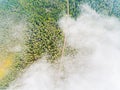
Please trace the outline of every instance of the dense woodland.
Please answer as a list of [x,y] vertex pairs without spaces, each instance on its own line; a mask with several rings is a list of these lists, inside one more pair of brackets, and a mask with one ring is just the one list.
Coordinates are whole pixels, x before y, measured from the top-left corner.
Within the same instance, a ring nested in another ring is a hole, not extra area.
[[[47,58],[49,62],[53,63],[58,59],[60,58],[62,54],[62,50],[64,41],[64,37],[65,37],[58,24],[59,19],[69,13],[70,16],[76,19],[80,14],[81,12],[80,6],[85,3],[89,5],[99,13],[101,13],[107,15],[120,17],[120,12],[118,12],[120,9],[120,1],[110,0],[69,0],[69,3],[68,2],[67,4],[67,0],[2,0],[0,3],[0,17],[1,21],[0,28],[0,32],[2,37],[0,39],[0,50],[2,50],[7,55],[11,54],[7,49],[9,48],[8,47],[19,43],[20,45],[24,47],[25,48],[21,51],[16,53],[11,53],[14,54],[14,64],[11,69],[11,70],[0,82],[0,87],[3,87],[8,86],[8,83],[16,78],[18,72],[35,61],[46,55]],[[6,21],[6,17],[13,21],[14,25],[18,24],[20,23],[22,19],[25,23],[27,27],[24,31],[23,39],[10,38],[11,28],[10,29],[11,25],[7,23],[12,23],[7,20]],[[70,50],[65,50],[67,51],[71,50],[69,46],[65,46]],[[68,3],[69,5],[69,7],[68,8]],[[69,8],[69,12],[68,9]]]

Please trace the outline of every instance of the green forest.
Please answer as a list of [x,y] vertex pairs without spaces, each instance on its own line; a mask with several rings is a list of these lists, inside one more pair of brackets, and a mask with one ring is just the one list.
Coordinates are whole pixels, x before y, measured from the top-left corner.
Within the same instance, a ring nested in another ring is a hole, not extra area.
[[[120,12],[118,12],[120,9],[120,1],[116,2],[112,0],[109,1],[105,0],[0,0],[0,21],[1,19],[0,28],[0,48],[1,52],[0,59],[3,65],[0,64],[0,88],[4,88],[8,86],[10,82],[17,78],[19,73],[24,69],[30,65],[37,60],[45,56],[47,58],[48,62],[53,63],[57,62],[58,59],[60,59],[63,53],[64,44],[65,38],[64,34],[60,28],[57,22],[61,19],[60,18],[67,15],[75,19],[80,15],[82,11],[80,8],[82,4],[87,4],[89,5],[95,10],[99,13],[105,14],[106,15],[120,17]],[[64,52],[64,55],[68,55],[68,53],[74,53],[75,49],[66,44]],[[11,49],[9,51],[9,47],[11,48],[14,46],[19,46],[23,49],[16,51],[10,51]],[[14,34],[18,36],[19,37],[15,37],[10,34],[16,31],[19,27],[19,32]],[[3,68],[8,71],[5,75],[3,69]],[[14,29],[13,26],[17,26]],[[21,27],[18,26],[21,25]]]

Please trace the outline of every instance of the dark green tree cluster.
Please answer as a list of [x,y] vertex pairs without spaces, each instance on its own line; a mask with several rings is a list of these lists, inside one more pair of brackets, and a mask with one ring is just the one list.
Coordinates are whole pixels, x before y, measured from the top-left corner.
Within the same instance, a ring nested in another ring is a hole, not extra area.
[[80,14],[80,5],[84,2],[81,0],[69,0],[69,7],[70,11],[69,12],[71,17],[77,18]]
[[[64,36],[62,32],[59,27],[57,22],[61,16],[65,15],[67,11],[67,4],[66,0],[32,0],[23,0],[25,1],[20,0],[21,5],[23,5],[24,9],[24,11],[25,9],[29,18],[28,19],[30,30],[28,30],[28,35],[26,43],[27,47],[26,54],[28,58],[26,59],[31,62],[32,61],[36,60],[44,55],[48,54],[47,55],[49,60],[53,62],[53,61],[61,56],[63,44]],[[76,18],[79,13],[79,5],[78,1],[73,0],[69,0],[70,6],[70,15]]]
[[22,3],[22,4],[24,8],[28,14],[29,17],[28,20],[30,24],[29,25],[30,30],[27,31],[27,36],[26,43],[27,47],[26,52],[26,56],[28,61],[27,61],[28,63],[32,61],[36,60],[44,55],[46,55],[48,56],[48,60],[52,60],[52,61],[56,59],[56,58],[60,56],[61,52],[61,46],[63,36],[61,31],[57,24],[57,20],[58,20],[60,16],[60,12],[65,9],[63,4],[59,4],[63,2],[61,2],[49,0],[35,0],[37,1],[31,0],[27,1],[27,0],[23,2]]

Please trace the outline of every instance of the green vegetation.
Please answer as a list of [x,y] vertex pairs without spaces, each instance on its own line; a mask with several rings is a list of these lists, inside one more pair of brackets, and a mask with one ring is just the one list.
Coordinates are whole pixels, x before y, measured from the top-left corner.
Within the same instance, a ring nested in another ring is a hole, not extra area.
[[[0,16],[3,23],[0,27],[0,32],[2,32],[1,35],[3,32],[3,36],[0,37],[0,41],[1,47],[0,49],[4,51],[3,53],[5,53],[8,57],[11,52],[10,50],[9,52],[9,48],[12,48],[12,46],[18,45],[22,46],[22,50],[18,52],[12,52],[13,56],[14,56],[13,61],[11,68],[9,68],[9,72],[0,82],[0,88],[7,87],[10,81],[14,80],[17,76],[18,72],[19,72],[32,63],[38,59],[44,56],[46,56],[49,62],[54,63],[54,61],[55,61],[61,57],[62,53],[63,44],[64,40],[64,35],[62,31],[60,29],[58,24],[58,20],[64,15],[66,15],[67,11],[67,1],[65,0],[3,0],[0,6]],[[79,14],[79,3],[81,2],[74,0],[69,0],[70,6],[70,16],[75,17],[77,17]],[[20,34],[24,36],[22,36],[17,38],[12,36],[12,34],[15,30],[17,33],[17,29],[15,29],[16,25],[20,25],[22,24],[23,25],[22,28],[17,27],[23,32],[22,34],[18,32]],[[67,51],[67,52],[72,50],[72,52],[74,51],[67,46],[65,50]],[[25,26],[27,26],[27,30],[24,26],[24,24],[26,24]],[[24,30],[21,29],[25,28],[24,29]],[[66,52],[65,56],[67,54]],[[3,41],[4,39],[4,43]]]
[[59,2],[59,5],[57,0],[56,1],[44,0],[40,0],[36,1],[26,1],[25,6],[25,10],[30,14],[28,19],[30,23],[29,25],[30,29],[28,32],[28,35],[26,43],[27,47],[27,49],[26,53],[28,58],[26,59],[30,61],[30,62],[36,60],[42,56],[42,55],[47,54],[49,60],[55,60],[59,55],[60,57],[61,49],[60,51],[62,39],[63,38],[62,33],[57,24],[57,21],[59,17],[60,12],[63,10],[64,10],[64,6],[61,6]]
[[[28,36],[26,40],[27,40],[26,43],[27,48],[26,53],[27,58],[24,60],[28,60],[28,63],[32,61],[36,60],[44,55],[48,54],[46,55],[49,57],[47,57],[49,61],[54,62],[54,60],[55,60],[61,56],[63,44],[64,36],[57,23],[57,22],[61,16],[65,15],[65,14],[67,11],[67,4],[66,0],[35,0],[37,1],[31,0],[20,0],[20,3],[23,7],[28,16],[28,21],[30,24],[28,25],[30,29],[30,30],[26,31],[28,32]],[[70,2],[69,2],[71,6],[70,9],[70,15],[74,17],[78,17],[76,16],[79,15],[79,10],[78,6],[79,6],[78,0],[76,3],[75,0],[70,0]]]
[[[64,41],[64,37],[65,37],[63,33],[60,29],[58,23],[59,19],[63,16],[67,14],[68,12],[71,17],[76,18],[78,17],[81,11],[80,10],[80,5],[84,3],[88,4],[99,13],[120,17],[120,1],[118,0],[69,0],[69,6],[68,8],[67,1],[68,0],[2,0],[0,3],[0,22],[1,20],[0,27],[0,47],[1,53],[5,53],[2,56],[11,54],[11,53],[8,48],[11,48],[16,45],[18,45],[22,46],[22,50],[21,51],[12,53],[14,57],[13,61],[14,61],[9,73],[0,81],[0,88],[3,87],[8,86],[8,83],[13,80],[17,77],[17,73],[22,70],[27,66],[29,65],[38,59],[44,56],[46,56],[49,62],[53,63],[58,59],[60,58],[62,54],[62,50]],[[72,54],[76,53],[74,49],[71,49],[67,44],[65,50],[66,51],[65,55],[66,55],[70,54],[67,52],[71,52]],[[13,37],[11,33],[15,32],[15,31],[24,36],[19,37]],[[22,34],[17,31],[19,29],[16,29],[12,27],[16,27],[16,25],[23,25],[22,28],[19,28],[22,33]],[[0,58],[0,61],[2,61],[2,58]],[[26,27],[24,27],[24,24],[25,24]],[[69,7],[69,11],[68,10]]]

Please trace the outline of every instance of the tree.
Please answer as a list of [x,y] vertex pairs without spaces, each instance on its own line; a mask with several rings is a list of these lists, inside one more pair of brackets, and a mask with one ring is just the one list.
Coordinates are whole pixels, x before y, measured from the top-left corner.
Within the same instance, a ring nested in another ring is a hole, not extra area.
[[[62,17],[67,11],[66,0],[23,0],[19,0],[19,2],[24,9],[28,17],[29,26],[30,30],[27,31],[28,35],[27,39],[26,40],[26,47],[27,45],[26,54],[27,58],[29,62],[36,60],[46,54],[48,55],[48,59],[53,61],[61,56],[62,48],[63,44],[63,40],[64,36],[57,23],[57,22],[61,16]],[[71,1],[69,2],[71,6],[70,11],[70,15],[74,17],[77,17],[79,9],[78,1],[73,0],[69,0]]]
[[[43,55],[47,54],[48,55],[48,59],[53,61],[54,60],[58,57],[60,56],[61,50],[60,51],[63,36],[61,31],[58,25],[57,24],[57,20],[59,19],[60,15],[59,15],[62,10],[64,10],[64,4],[63,6],[62,2],[58,2],[57,0],[53,2],[54,1],[47,0],[43,0],[29,1],[25,0],[27,1],[23,3],[21,0],[21,2],[24,7],[24,8],[29,14],[28,22],[29,20],[30,24],[29,23],[30,30],[28,32],[28,37],[26,41],[27,49],[26,54],[28,57],[28,61],[33,61],[39,58]],[[24,5],[25,3],[25,7]]]

